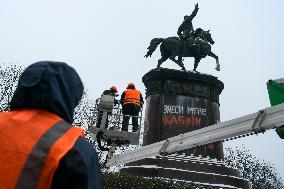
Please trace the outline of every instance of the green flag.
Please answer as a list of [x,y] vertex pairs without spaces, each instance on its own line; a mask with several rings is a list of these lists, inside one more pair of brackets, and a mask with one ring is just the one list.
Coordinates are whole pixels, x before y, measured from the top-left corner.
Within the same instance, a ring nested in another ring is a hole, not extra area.
[[[267,86],[270,102],[272,106],[277,105],[283,103],[284,103],[284,82],[283,84],[284,79],[279,79],[281,80],[270,80],[267,82]],[[280,138],[283,139],[284,139],[284,126],[277,128],[276,131]]]
[[277,105],[283,103],[284,103],[284,84],[280,83],[276,82],[278,81],[269,80],[267,84],[267,86],[270,102],[272,106]]

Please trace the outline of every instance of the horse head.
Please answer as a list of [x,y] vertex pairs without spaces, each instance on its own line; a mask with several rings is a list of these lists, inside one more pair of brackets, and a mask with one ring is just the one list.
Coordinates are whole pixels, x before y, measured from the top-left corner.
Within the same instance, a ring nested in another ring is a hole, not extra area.
[[210,32],[210,30],[209,30],[207,31],[206,31],[205,35],[208,42],[213,45],[215,42],[212,38]]

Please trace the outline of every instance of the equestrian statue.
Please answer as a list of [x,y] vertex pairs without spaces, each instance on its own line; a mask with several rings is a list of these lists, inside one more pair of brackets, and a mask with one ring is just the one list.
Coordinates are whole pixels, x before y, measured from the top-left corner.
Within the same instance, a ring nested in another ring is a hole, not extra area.
[[211,46],[215,43],[210,34],[210,30],[206,31],[200,28],[193,30],[192,20],[196,15],[198,11],[198,4],[196,4],[194,10],[190,16],[184,16],[184,21],[179,27],[177,33],[178,37],[159,38],[155,38],[151,40],[150,45],[147,49],[148,51],[145,57],[151,57],[152,54],[160,44],[161,57],[158,61],[157,67],[160,68],[161,64],[168,59],[172,60],[174,62],[181,67],[184,71],[186,70],[183,63],[183,57],[194,57],[194,67],[193,71],[195,71],[201,59],[207,56],[210,56],[216,59],[216,70],[220,72],[220,66],[218,56],[214,54],[211,50]]

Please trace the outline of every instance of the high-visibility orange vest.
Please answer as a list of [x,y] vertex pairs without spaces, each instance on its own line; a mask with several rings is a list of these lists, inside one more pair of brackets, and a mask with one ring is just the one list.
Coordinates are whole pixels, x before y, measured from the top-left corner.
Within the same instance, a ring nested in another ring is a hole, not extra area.
[[56,115],[43,110],[33,109],[24,109],[13,111],[0,113],[0,189],[18,189],[22,188],[37,189],[51,189],[52,179],[61,159],[74,145],[77,139],[82,134],[83,130],[79,128],[73,127]]
[[134,104],[138,106],[141,106],[140,101],[140,91],[139,91],[135,89],[126,89],[125,92],[124,105],[127,104]]

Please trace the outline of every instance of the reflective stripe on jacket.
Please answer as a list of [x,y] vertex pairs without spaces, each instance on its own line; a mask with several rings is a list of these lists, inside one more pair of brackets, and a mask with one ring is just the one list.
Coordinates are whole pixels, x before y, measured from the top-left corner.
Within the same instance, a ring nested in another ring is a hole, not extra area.
[[140,101],[140,91],[139,91],[135,89],[129,89],[125,90],[125,96],[123,105],[128,104],[134,104],[138,106],[141,106]]
[[4,112],[0,113],[0,171],[1,178],[0,181],[0,188],[11,189],[27,188],[28,189],[50,189],[51,187],[53,176],[58,166],[61,159],[73,146],[84,130],[79,128],[73,127],[56,115],[43,110],[33,109],[23,109],[9,112]]

